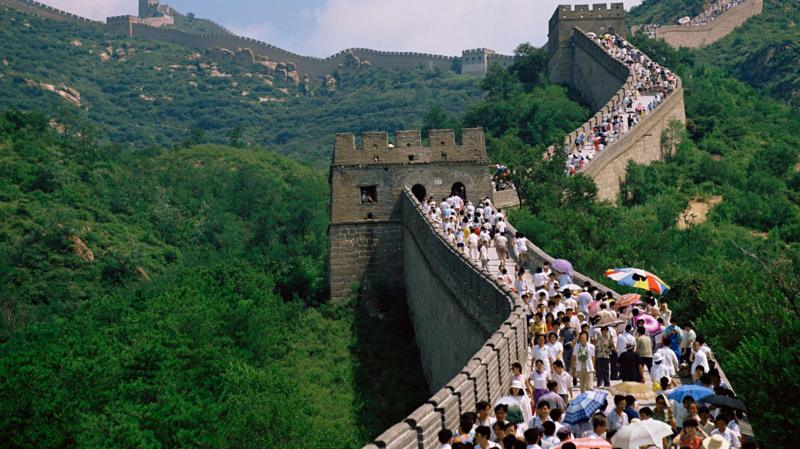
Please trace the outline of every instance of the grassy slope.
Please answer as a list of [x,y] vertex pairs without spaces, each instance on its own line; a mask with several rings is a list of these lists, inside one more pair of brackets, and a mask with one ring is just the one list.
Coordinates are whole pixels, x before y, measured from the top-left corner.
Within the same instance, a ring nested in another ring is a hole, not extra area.
[[[220,65],[220,72],[231,74],[230,78],[213,77],[199,64],[215,62],[207,54],[192,59],[190,49],[147,40],[110,37],[80,25],[45,20],[0,8],[0,39],[5,43],[0,50],[0,59],[9,63],[0,65],[0,108],[14,107],[41,110],[63,110],[58,116],[66,121],[73,114],[107,129],[109,141],[136,148],[154,145],[169,147],[203,133],[202,140],[217,143],[228,143],[232,132],[236,130],[244,142],[268,146],[282,153],[322,166],[329,163],[332,135],[336,132],[412,129],[421,126],[421,117],[435,104],[450,112],[461,112],[479,96],[476,79],[453,74],[415,70],[397,71],[363,67],[354,73],[345,70],[340,73],[337,92],[326,96],[319,91],[313,96],[298,95],[293,87],[275,80],[271,86],[266,79],[232,64]],[[26,84],[26,80],[73,87],[81,93],[83,105],[80,109],[67,104],[54,94]],[[98,55],[109,46],[116,50],[134,48],[122,63],[116,56],[103,63]],[[75,39],[81,40],[81,47],[70,44]]]

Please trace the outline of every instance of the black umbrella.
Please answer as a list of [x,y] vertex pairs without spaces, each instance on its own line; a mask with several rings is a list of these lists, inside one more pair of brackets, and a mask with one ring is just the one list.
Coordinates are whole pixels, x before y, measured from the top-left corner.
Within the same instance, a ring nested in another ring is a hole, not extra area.
[[718,395],[711,395],[702,398],[701,401],[702,402],[720,407],[726,407],[737,410],[743,411],[747,411],[746,407],[742,401],[736,398],[728,396]]

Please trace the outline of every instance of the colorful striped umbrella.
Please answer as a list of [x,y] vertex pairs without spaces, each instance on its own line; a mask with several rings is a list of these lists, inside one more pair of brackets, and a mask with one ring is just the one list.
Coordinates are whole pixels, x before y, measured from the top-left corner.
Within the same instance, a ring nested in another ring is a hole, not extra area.
[[709,388],[701,386],[688,384],[689,385],[682,385],[671,390],[668,394],[668,398],[680,402],[687,396],[691,396],[696,401],[700,401],[702,398],[714,395],[714,391]]
[[669,286],[657,276],[647,271],[635,268],[614,268],[606,271],[605,276],[613,280],[617,281],[618,284],[645,290],[661,295],[666,295],[669,290]]
[[606,400],[608,392],[601,390],[594,390],[585,392],[577,396],[568,404],[565,417],[564,422],[568,424],[574,424],[590,420],[593,414],[597,411],[605,407]]
[[629,293],[622,296],[619,300],[614,303],[614,308],[623,308],[631,305],[638,304],[642,304],[641,295],[633,293]]

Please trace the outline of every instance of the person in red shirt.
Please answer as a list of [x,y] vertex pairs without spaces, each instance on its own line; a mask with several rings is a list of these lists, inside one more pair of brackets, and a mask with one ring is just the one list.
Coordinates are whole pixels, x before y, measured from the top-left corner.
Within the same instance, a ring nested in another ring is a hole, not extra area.
[[684,420],[682,431],[673,439],[673,444],[677,445],[682,448],[687,447],[691,449],[702,449],[702,442],[708,435],[703,430],[699,428],[699,424],[697,420],[693,419]]

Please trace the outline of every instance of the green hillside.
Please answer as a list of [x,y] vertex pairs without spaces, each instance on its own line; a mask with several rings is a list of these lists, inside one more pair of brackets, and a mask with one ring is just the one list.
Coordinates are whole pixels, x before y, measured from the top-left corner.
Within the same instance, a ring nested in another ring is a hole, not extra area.
[[679,18],[686,16],[694,17],[703,11],[703,6],[709,0],[644,0],[642,3],[634,7],[629,10],[627,16],[629,23],[634,24],[675,24]]
[[[25,110],[57,111],[61,120],[92,123],[104,129],[109,142],[137,149],[153,146],[172,147],[178,142],[191,141],[230,143],[233,137],[238,142],[267,146],[279,152],[322,166],[329,164],[333,133],[339,132],[412,129],[421,126],[420,117],[433,106],[439,106],[449,112],[462,112],[479,97],[476,78],[424,70],[383,70],[368,66],[339,70],[335,93],[319,87],[311,94],[300,93],[294,85],[233,64],[215,60],[211,54],[160,42],[112,37],[82,25],[42,19],[0,7],[0,110],[13,107]],[[50,89],[58,89],[61,84],[80,93],[80,104],[71,104]]]
[[[93,140],[80,130],[55,131],[44,115],[10,112],[0,116],[0,302],[0,441],[9,448],[124,447],[206,447],[281,446],[288,441],[312,447],[357,447],[412,410],[427,394],[408,316],[401,303],[387,302],[379,320],[352,304],[326,306],[327,192],[325,173],[259,149],[209,145],[131,153]],[[375,402],[376,384],[397,386],[381,394],[385,401]]]

